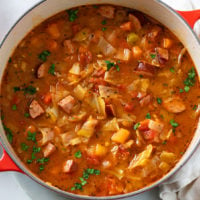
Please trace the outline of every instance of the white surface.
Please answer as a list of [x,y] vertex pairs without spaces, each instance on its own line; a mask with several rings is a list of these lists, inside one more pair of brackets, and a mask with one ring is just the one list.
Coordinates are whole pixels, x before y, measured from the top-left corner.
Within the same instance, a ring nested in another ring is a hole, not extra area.
[[[5,200],[48,200],[59,200],[63,199],[43,188],[34,182],[29,178],[23,175],[10,172],[0,173],[0,199]],[[0,42],[2,41],[5,35],[15,22],[24,12],[35,4],[41,0],[0,0]],[[189,0],[162,0],[168,3],[175,8],[182,10],[193,9],[195,4],[199,6],[199,0],[193,0],[194,4],[189,4]],[[158,189],[156,189],[145,193],[134,198],[134,200],[158,200]]]

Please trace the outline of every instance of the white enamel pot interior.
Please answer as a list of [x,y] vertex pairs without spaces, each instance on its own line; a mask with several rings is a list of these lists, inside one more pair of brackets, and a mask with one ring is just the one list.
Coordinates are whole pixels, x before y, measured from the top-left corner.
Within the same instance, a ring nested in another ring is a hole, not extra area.
[[[8,60],[11,54],[17,45],[27,34],[34,27],[46,19],[63,10],[82,5],[93,4],[111,4],[123,6],[135,9],[140,11],[156,19],[171,30],[179,39],[184,45],[187,49],[194,62],[195,66],[197,66],[198,78],[200,74],[200,56],[199,57],[200,49],[200,44],[197,38],[192,30],[182,18],[173,10],[166,5],[159,1],[153,0],[58,0],[60,1],[52,0],[47,0],[40,3],[26,13],[12,28],[5,38],[1,45],[0,50],[0,73],[1,79]],[[36,176],[29,170],[25,166],[19,159],[16,155],[11,146],[8,142],[3,130],[2,124],[0,124],[0,136],[3,146],[9,155],[19,168],[26,174],[34,180],[45,187],[54,191],[70,199],[98,199],[95,197],[90,197],[86,196],[76,195],[60,190],[57,188],[48,185]],[[111,199],[121,199],[130,197],[146,191],[160,184],[167,179],[179,169],[190,157],[198,146],[200,139],[200,122],[197,129],[189,147],[186,152],[182,158],[172,170],[161,179],[146,187],[134,192],[126,194],[107,197],[98,197],[99,200],[102,199],[106,200]]]

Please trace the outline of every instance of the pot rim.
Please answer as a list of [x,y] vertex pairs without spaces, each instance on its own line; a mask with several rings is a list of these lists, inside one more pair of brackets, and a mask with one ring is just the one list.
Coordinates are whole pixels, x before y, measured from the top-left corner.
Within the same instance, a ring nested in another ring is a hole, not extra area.
[[[0,143],[1,141],[3,147],[16,165],[29,177],[36,182],[44,187],[61,195],[67,197],[74,199],[84,199],[93,200],[98,198],[98,200],[102,200],[121,199],[132,197],[152,189],[156,187],[168,179],[180,169],[191,157],[197,149],[200,143],[200,138],[199,136],[198,140],[194,146],[188,146],[191,148],[191,152],[186,156],[188,157],[182,157],[179,161],[168,173],[158,180],[147,186],[135,191],[129,193],[117,195],[109,196],[105,196],[99,197],[74,194],[49,185],[46,183],[36,175],[27,168],[18,157],[19,156],[13,154],[9,148],[9,147],[13,150],[11,146],[5,138],[5,141],[1,134],[0,133]],[[172,8],[168,5],[160,0],[152,0],[154,1],[162,6],[166,8],[173,17],[177,17],[185,26],[186,29],[187,27],[197,42],[200,47],[200,41],[195,33],[189,24],[185,21],[183,17]],[[41,1],[37,3],[32,7],[29,9],[22,15],[16,21],[8,31],[0,44],[0,50],[9,35],[20,21],[29,13],[37,7],[49,0],[41,0]],[[99,1],[98,5],[102,4],[106,4],[100,2]],[[2,121],[0,125],[1,127],[2,125]]]

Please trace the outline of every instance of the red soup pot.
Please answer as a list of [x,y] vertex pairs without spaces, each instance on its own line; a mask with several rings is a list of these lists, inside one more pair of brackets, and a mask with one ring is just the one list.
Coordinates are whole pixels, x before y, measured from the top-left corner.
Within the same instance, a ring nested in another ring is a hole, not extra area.
[[[14,49],[27,33],[37,25],[46,19],[63,10],[64,9],[68,9],[77,6],[91,4],[109,4],[118,5],[135,9],[140,11],[158,20],[175,34],[187,49],[196,67],[198,74],[198,79],[200,76],[200,42],[192,29],[195,23],[200,17],[200,10],[183,12],[181,11],[175,11],[171,8],[158,0],[86,0],[61,0],[57,1],[53,0],[46,0],[38,4],[31,9],[16,22],[4,39],[4,40],[0,47],[0,74],[2,80],[3,73],[10,55]],[[92,197],[72,194],[54,187],[48,185],[29,170],[19,159],[9,143],[3,130],[2,123],[0,123],[0,138],[3,149],[3,155],[0,161],[0,171],[16,171],[25,174],[41,185],[69,199],[97,199],[96,197]],[[191,157],[200,142],[200,119],[198,125],[198,126],[193,138],[187,150],[181,159],[172,170],[159,180],[139,190],[126,194],[104,197],[98,197],[99,200],[119,199],[128,198],[151,189],[156,186],[157,186],[174,174],[178,170],[182,167],[185,162]]]

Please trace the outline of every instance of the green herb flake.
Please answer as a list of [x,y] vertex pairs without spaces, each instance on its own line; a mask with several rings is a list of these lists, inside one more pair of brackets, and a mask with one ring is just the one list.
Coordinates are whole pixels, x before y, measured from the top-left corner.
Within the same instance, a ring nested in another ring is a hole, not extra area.
[[55,64],[52,64],[49,69],[48,72],[49,74],[54,75],[55,75]]
[[179,90],[180,93],[183,93],[184,91],[181,87]]
[[32,162],[32,160],[28,159],[27,162],[27,164],[31,164]]
[[8,126],[7,128],[5,124],[3,124],[3,127],[6,133],[7,138],[10,143],[12,143],[13,139],[13,134],[11,130],[10,128],[9,130]]
[[147,119],[151,119],[151,117],[150,113],[147,113],[145,118]]
[[24,94],[28,94],[32,95],[36,93],[37,92],[36,88],[31,85],[29,86],[28,86],[22,89],[23,92],[24,90]]
[[83,186],[87,184],[87,182],[88,181],[84,180],[84,178],[80,177],[81,185]]
[[150,56],[153,60],[156,56],[155,54],[150,54]]
[[20,87],[13,87],[14,92],[20,91]]
[[175,69],[176,68],[172,67],[170,68],[170,72],[175,73]]
[[16,104],[14,104],[13,103],[12,108],[13,111],[17,110],[17,108]]
[[167,141],[166,140],[162,142],[163,145],[167,144]]
[[137,130],[140,125],[139,121],[138,123],[135,124],[133,128],[135,130]]
[[8,63],[11,63],[12,62],[12,58],[10,57],[8,61]]
[[178,123],[173,120],[175,119],[171,119],[170,122],[171,126],[174,128],[178,127],[180,125]]
[[77,158],[81,158],[82,156],[82,154],[80,150],[78,151],[73,155]]
[[36,132],[32,133],[29,131],[28,132],[27,140],[30,141],[36,142]]
[[162,104],[162,99],[158,97],[157,99],[156,99],[158,104]]
[[82,190],[82,186],[81,183],[76,183],[75,182],[74,187],[71,188],[71,191],[78,190]]
[[103,25],[107,24],[107,22],[108,21],[104,20],[100,23]]
[[189,92],[190,88],[189,86],[185,86],[184,89],[185,92]]
[[23,151],[27,151],[29,147],[26,143],[21,143],[21,148]]
[[48,56],[50,56],[51,52],[47,50],[46,50],[42,52],[38,55],[38,58],[44,62],[46,61]]
[[71,22],[73,22],[77,19],[78,15],[77,17],[78,10],[67,10],[67,12],[69,16],[69,21]]
[[30,114],[28,113],[24,113],[24,117],[29,118],[30,116]]
[[38,160],[37,158],[37,163],[39,163],[43,164],[49,161],[49,158],[39,158]]
[[94,5],[93,4],[93,8],[98,8],[100,6]]
[[195,111],[196,110],[198,106],[196,105],[194,105],[192,109]]
[[107,30],[106,26],[105,28],[104,26],[102,29],[103,32]]
[[107,60],[105,62],[107,65],[107,71],[109,71],[112,67],[116,68],[117,71],[120,71],[119,65],[116,64]]
[[41,149],[42,148],[38,147],[33,146],[33,152],[35,153],[39,153]]
[[39,168],[40,171],[43,171],[44,169],[44,165],[40,165]]

